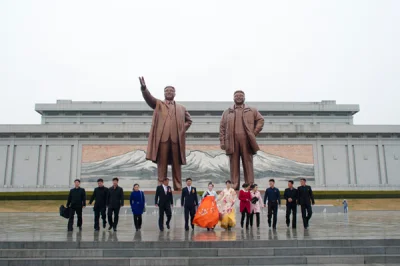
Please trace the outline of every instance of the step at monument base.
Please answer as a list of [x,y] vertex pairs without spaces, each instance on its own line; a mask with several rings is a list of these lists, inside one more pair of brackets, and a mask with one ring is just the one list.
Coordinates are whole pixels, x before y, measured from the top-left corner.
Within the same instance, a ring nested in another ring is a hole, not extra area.
[[126,265],[126,266],[155,265],[194,265],[198,266],[207,265],[289,265],[303,265],[307,264],[312,265],[318,265],[335,264],[339,265],[368,264],[377,264],[381,265],[390,264],[398,265],[400,262],[400,255],[341,255],[339,256],[265,256],[243,257],[212,257],[204,258],[182,257],[157,258],[151,257],[129,258],[94,258],[90,257],[80,258],[24,258],[26,259],[16,258],[0,259],[0,266],[68,266],[72,265],[77,266],[86,266],[90,265],[103,266]]
[[88,241],[80,242],[40,242],[0,242],[0,266],[36,266],[125,265],[133,266],[140,265],[302,265],[306,264],[315,265],[333,264],[342,265],[362,265],[369,264],[392,265],[400,264],[400,239],[355,239],[351,240],[266,240],[232,241],[171,241],[93,242]]

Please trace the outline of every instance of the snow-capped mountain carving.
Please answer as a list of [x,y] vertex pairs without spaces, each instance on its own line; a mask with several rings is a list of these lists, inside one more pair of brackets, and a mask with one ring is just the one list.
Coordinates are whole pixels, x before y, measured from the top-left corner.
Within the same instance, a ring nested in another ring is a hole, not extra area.
[[[157,175],[157,165],[145,159],[145,151],[141,150],[136,150],[122,155],[109,158],[98,162],[82,163],[81,168],[81,172],[82,178],[99,177],[111,177],[115,176],[128,177],[132,177],[142,179],[155,178]],[[215,181],[220,181],[229,179],[229,160],[223,151],[205,151],[194,150],[186,152],[187,160],[187,165],[182,166],[183,178],[191,176],[197,180],[204,179]],[[276,177],[314,176],[314,164],[309,164],[301,163],[260,151],[253,157],[255,178]]]

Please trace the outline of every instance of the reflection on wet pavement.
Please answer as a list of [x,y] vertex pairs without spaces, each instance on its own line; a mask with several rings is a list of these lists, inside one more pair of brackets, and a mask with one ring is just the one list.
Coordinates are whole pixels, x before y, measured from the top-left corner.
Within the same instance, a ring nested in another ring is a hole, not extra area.
[[267,226],[267,217],[262,215],[260,229],[254,228],[250,230],[242,229],[238,226],[230,231],[226,231],[218,227],[213,232],[200,228],[188,231],[183,230],[184,220],[182,215],[174,215],[171,225],[171,229],[160,233],[157,225],[158,219],[157,214],[147,214],[143,216],[142,232],[134,232],[132,216],[128,215],[120,216],[118,232],[112,232],[102,229],[98,232],[93,231],[93,215],[84,215],[83,231],[79,232],[75,227],[73,232],[67,232],[67,220],[61,217],[56,213],[0,213],[0,240],[5,241],[93,241],[106,242],[129,241],[221,241],[248,240],[275,240],[298,239],[362,239],[385,238],[400,238],[400,231],[398,227],[400,220],[400,212],[380,211],[361,211],[345,214],[329,214],[319,213],[313,214],[308,231],[303,229],[301,216],[296,217],[298,221],[297,230],[286,227],[284,213],[280,212],[278,216],[278,230],[270,230]]

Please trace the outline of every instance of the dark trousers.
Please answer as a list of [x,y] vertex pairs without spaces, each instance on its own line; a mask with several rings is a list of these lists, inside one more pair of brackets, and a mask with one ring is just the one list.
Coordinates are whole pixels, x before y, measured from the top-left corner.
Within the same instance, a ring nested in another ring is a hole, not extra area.
[[189,213],[190,215],[190,223],[192,227],[193,228],[194,228],[193,221],[195,215],[196,209],[195,211],[195,206],[185,206],[184,209],[185,225],[185,229],[189,229],[188,220],[189,222]]
[[[115,229],[116,229],[118,224],[119,216],[120,207],[116,208],[113,208],[109,207],[107,212],[109,225]],[[114,212],[114,222],[112,216]]]
[[297,205],[295,204],[287,204],[286,207],[286,223],[288,227],[290,224],[290,216],[292,213],[292,228],[296,228],[297,218],[296,220],[297,212]]
[[135,229],[141,229],[142,221],[142,215],[139,215],[133,214],[134,224],[135,225]]
[[272,227],[275,228],[276,228],[277,221],[278,203],[276,202],[270,202],[269,200],[268,205],[268,223],[270,227],[271,225],[271,219],[273,215],[273,222]]
[[77,226],[80,227],[82,226],[82,207],[71,207],[70,210],[68,224],[68,230],[72,230],[73,228],[74,218],[75,212],[77,215]]
[[303,224],[306,229],[309,225],[309,221],[312,215],[312,209],[311,204],[303,204],[302,203],[301,208],[303,223]]
[[245,217],[246,219],[246,228],[250,227],[249,226],[250,220],[250,213],[245,209],[241,214],[241,226],[243,229],[244,223]]
[[166,214],[167,218],[166,224],[168,227],[172,216],[171,205],[169,204],[165,204],[167,205],[163,205],[159,206],[159,226],[160,230],[163,230],[164,228],[164,213]]
[[106,223],[106,208],[104,207],[102,208],[96,208],[94,211],[94,229],[100,229],[99,222],[100,216],[100,214],[103,221],[103,225],[107,224]]
[[250,216],[250,226],[253,226],[253,221],[255,215],[256,217],[256,225],[258,229],[260,226],[260,213],[255,213],[253,212]]

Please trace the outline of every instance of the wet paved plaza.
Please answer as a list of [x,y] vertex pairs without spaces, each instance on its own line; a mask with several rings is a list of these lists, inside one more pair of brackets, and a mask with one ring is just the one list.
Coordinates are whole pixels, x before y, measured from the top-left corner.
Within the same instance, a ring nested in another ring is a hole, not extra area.
[[[253,240],[324,239],[400,239],[400,212],[392,211],[356,211],[346,214],[314,213],[310,223],[310,228],[305,231],[301,225],[301,216],[298,215],[297,229],[286,228],[284,212],[278,213],[278,230],[270,230],[267,225],[267,215],[262,215],[260,229],[253,228],[249,230],[241,229],[240,225],[230,231],[225,231],[217,226],[214,232],[208,232],[204,229],[196,227],[194,231],[184,232],[184,216],[180,214],[174,214],[171,224],[171,229],[159,233],[158,226],[158,214],[152,213],[143,215],[143,224],[141,232],[134,232],[132,215],[121,215],[117,232],[111,232],[106,229],[101,229],[99,233],[93,231],[93,215],[84,215],[83,229],[80,233],[75,227],[73,232],[67,232],[67,220],[61,217],[56,213],[0,213],[0,241],[99,241],[103,242],[114,241],[220,241]],[[240,218],[237,214],[237,222]]]

